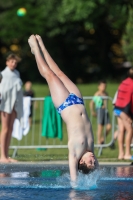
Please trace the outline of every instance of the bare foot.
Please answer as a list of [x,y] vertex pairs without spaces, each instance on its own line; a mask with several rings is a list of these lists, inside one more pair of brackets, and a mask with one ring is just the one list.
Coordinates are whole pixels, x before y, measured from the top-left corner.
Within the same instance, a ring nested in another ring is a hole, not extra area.
[[10,157],[8,157],[9,162],[16,163],[14,162],[18,162],[18,161]]
[[10,161],[6,158],[1,158],[0,161],[0,163],[10,163]]
[[37,35],[35,36],[38,42],[41,49],[42,51],[45,47],[43,41],[41,37],[42,36]]
[[123,160],[124,158],[124,154],[120,154],[118,157],[118,160]]
[[125,157],[120,157],[119,155],[118,160],[123,160],[124,158]]
[[124,159],[127,160],[132,160],[133,158],[133,156],[132,155],[128,155],[126,156],[125,154]]
[[31,51],[34,55],[35,53],[35,51],[39,49],[38,46],[36,38],[34,35],[31,35],[28,40],[29,45],[31,49]]

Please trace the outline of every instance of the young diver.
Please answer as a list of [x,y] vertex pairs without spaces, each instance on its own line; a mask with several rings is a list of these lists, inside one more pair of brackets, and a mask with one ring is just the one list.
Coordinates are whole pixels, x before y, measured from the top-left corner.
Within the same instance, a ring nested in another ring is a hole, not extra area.
[[71,181],[75,182],[77,179],[77,175],[78,169],[84,173],[88,173],[98,167],[98,162],[94,154],[94,141],[92,129],[90,121],[87,114],[81,94],[79,90],[75,84],[62,72],[54,61],[51,57],[46,49],[40,36],[38,35],[31,35],[28,40],[29,44],[31,48],[31,52],[35,55],[35,57],[40,74],[45,78],[48,84],[53,102],[59,113],[66,124],[67,128],[68,136],[69,162],[69,165]]

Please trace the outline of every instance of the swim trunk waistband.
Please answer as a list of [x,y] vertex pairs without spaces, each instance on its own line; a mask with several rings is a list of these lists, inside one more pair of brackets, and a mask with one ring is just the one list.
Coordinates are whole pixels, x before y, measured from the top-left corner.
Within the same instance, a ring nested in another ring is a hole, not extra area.
[[121,116],[120,115],[122,111],[118,109],[115,108],[114,110],[114,114],[117,116]]
[[80,98],[74,94],[72,93],[70,93],[66,100],[57,108],[57,112],[60,114],[62,113],[60,112],[69,106],[77,104],[81,104],[84,105],[83,99],[81,98]]

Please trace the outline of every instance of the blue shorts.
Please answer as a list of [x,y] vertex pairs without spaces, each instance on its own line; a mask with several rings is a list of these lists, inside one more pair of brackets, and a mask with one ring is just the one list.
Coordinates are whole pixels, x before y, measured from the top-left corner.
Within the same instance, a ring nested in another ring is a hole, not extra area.
[[121,116],[120,115],[122,111],[118,109],[115,108],[114,110],[114,114],[117,116]]
[[57,112],[60,114],[62,113],[60,112],[66,108],[66,107],[76,104],[80,104],[84,105],[83,99],[81,98],[80,98],[74,94],[72,93],[70,93],[66,100],[57,108]]

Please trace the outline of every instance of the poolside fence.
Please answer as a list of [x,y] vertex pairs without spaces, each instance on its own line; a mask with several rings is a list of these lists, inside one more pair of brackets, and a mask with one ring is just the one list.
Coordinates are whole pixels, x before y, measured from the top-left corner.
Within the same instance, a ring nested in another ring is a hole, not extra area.
[[[61,140],[57,138],[47,138],[42,136],[42,125],[43,111],[43,107],[45,99],[44,97],[40,98],[33,98],[31,99],[33,103],[33,111],[32,122],[29,133],[25,136],[23,136],[22,140],[19,141],[14,138],[12,138],[11,142],[10,149],[13,149],[13,153],[12,157],[15,157],[16,154],[18,149],[34,149],[38,148],[42,149],[46,148],[47,149],[53,148],[51,149],[59,149],[68,148],[67,145],[67,134],[64,122],[63,125],[63,139]],[[92,100],[93,96],[85,96],[83,97],[85,105],[88,115],[92,124],[94,135],[95,140],[94,145],[95,148],[98,148],[98,156],[100,156],[103,148],[110,147],[113,143],[114,134],[115,128],[115,117],[113,113],[112,97],[103,97],[103,99],[106,99],[108,103],[107,104],[108,109],[109,111],[111,123],[112,127],[109,135],[107,137],[106,134],[106,128],[104,125],[103,132],[104,140],[104,144],[97,144],[97,118],[92,116],[89,105],[90,105],[90,100]]]

